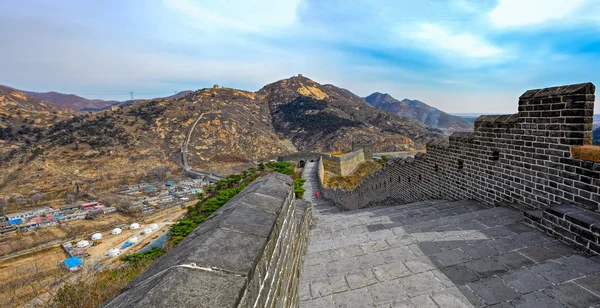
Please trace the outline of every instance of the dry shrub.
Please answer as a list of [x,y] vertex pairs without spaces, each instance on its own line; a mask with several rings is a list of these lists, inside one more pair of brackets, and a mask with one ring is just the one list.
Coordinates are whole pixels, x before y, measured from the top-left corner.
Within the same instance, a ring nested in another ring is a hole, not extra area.
[[571,151],[574,158],[584,160],[598,162],[600,162],[600,146],[586,145],[583,146],[573,147]]
[[52,302],[47,306],[55,308],[71,308],[75,307],[88,308],[93,308],[98,307],[115,296],[131,281],[137,276],[147,269],[156,260],[147,260],[134,264],[126,264],[116,269],[104,271],[101,272],[91,269],[84,271],[68,281],[54,294]]
[[336,175],[332,176],[326,173],[325,180],[325,187],[335,188],[339,187],[346,190],[350,190],[355,188],[365,177],[381,168],[382,164],[376,161],[365,161],[358,166],[351,175],[345,177]]

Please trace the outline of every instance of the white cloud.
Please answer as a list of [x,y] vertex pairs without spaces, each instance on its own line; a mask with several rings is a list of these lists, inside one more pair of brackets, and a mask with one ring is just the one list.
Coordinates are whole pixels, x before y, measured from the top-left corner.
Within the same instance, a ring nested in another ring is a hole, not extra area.
[[506,28],[537,25],[556,20],[563,19],[581,11],[585,3],[597,2],[588,0],[500,0],[498,4],[489,14],[489,20],[495,27],[502,28]]
[[246,32],[257,32],[278,30],[282,27],[290,26],[296,22],[297,17],[296,12],[301,0],[260,0],[216,1],[200,3],[192,0],[162,0],[167,8],[181,16],[185,22],[197,28],[207,32],[218,32],[224,30],[234,30]]
[[[431,24],[421,24],[416,32],[412,33],[411,37],[421,48],[426,49],[435,54],[443,56],[460,57],[482,59],[500,56],[504,51],[500,48],[489,43],[484,40],[470,34],[454,34],[450,33],[443,28],[439,26]],[[440,51],[445,51],[445,53],[440,53]]]

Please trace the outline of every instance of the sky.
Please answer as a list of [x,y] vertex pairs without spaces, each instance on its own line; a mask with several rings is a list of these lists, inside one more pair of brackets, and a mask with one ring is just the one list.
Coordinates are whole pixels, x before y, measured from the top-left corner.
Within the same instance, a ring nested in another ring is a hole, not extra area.
[[[127,0],[26,0],[3,0],[0,11],[0,84],[37,92],[54,91],[107,100],[126,100],[133,91],[135,99],[169,95],[182,90],[193,90],[218,84],[227,87],[256,91],[265,85],[300,73],[322,84],[334,84],[363,97],[377,91],[399,98],[418,99],[447,112],[480,113],[515,113],[519,96],[526,90],[573,83],[590,82],[600,85],[600,0],[277,0]],[[599,102],[594,112],[600,113]]]

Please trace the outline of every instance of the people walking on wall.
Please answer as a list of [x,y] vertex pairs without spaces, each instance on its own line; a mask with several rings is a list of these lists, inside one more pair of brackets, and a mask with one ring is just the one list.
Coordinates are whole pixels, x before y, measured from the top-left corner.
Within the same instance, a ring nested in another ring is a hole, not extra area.
[[315,198],[318,198],[319,194],[318,190],[316,193],[315,191]]

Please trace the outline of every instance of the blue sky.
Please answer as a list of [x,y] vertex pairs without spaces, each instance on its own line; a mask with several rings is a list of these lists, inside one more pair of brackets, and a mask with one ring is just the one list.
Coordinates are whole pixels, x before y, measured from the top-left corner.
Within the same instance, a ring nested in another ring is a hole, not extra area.
[[[389,93],[397,98],[418,99],[449,112],[516,113],[517,97],[527,89],[590,81],[600,86],[600,0],[409,0],[383,1],[361,0],[239,0],[205,1],[183,0],[105,0],[101,1],[83,0],[4,0],[0,10],[0,84],[33,91],[56,91],[103,99],[127,99],[131,90],[137,98],[171,94],[176,91],[208,87],[215,83],[225,86],[255,91],[265,84],[300,73],[320,83],[330,83],[364,96],[376,91]],[[599,103],[595,113],[600,113]]]

